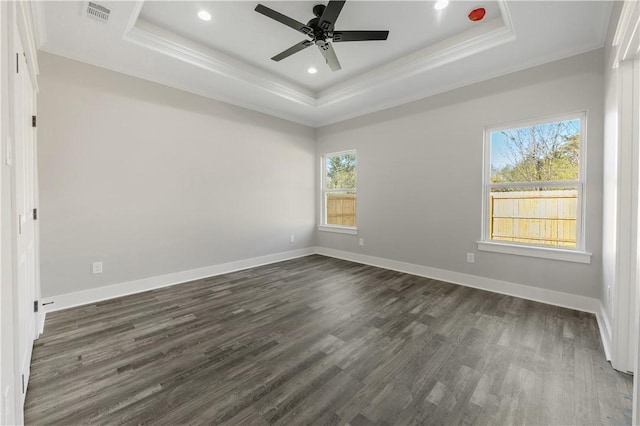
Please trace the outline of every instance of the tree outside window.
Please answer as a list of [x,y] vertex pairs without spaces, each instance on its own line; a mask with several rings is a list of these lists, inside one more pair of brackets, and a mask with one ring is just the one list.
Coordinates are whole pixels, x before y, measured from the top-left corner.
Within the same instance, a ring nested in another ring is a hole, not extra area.
[[582,132],[583,118],[574,116],[566,119],[551,120],[520,126],[493,129],[486,132],[489,145],[488,174],[485,178],[486,215],[485,240],[511,243],[568,248],[582,248],[583,244],[581,233],[581,198],[583,187],[581,172]]

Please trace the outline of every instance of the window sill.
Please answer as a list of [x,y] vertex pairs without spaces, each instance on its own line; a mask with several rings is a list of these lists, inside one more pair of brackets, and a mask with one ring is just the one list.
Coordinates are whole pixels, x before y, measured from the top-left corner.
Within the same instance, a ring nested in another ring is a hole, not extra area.
[[533,257],[573,262],[590,264],[592,253],[576,250],[521,245],[497,242],[479,241],[477,243],[478,250],[507,254]]
[[328,232],[347,234],[353,235],[357,235],[358,231],[357,227],[346,226],[326,225],[318,225],[317,228],[319,231]]

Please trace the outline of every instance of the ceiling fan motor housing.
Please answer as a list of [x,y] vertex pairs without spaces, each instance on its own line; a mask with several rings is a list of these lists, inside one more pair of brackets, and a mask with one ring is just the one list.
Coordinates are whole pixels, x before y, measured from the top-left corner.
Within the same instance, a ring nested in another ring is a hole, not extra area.
[[[323,29],[319,26],[320,17],[315,17],[308,21],[307,26],[311,28],[313,30],[313,34],[309,34],[311,37],[312,35],[315,40],[325,40],[327,37],[327,35]],[[314,9],[315,11],[315,6]]]
[[324,13],[326,6],[323,4],[318,4],[313,7],[313,13],[316,17],[320,17]]
[[333,72],[342,69],[331,43],[326,39],[332,39],[332,42],[386,40],[390,31],[334,31],[334,25],[346,0],[329,0],[328,5],[316,4],[312,10],[315,16],[305,24],[261,4],[256,5],[255,11],[279,22],[311,38],[302,41],[275,55],[271,59],[278,62],[308,47],[313,44],[317,45],[322,55]]

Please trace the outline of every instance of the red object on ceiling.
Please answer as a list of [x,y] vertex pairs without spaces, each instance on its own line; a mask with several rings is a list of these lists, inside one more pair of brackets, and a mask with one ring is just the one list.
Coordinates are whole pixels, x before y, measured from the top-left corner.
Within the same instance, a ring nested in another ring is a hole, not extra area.
[[469,13],[468,18],[472,21],[479,21],[483,19],[486,13],[486,12],[485,8],[480,7],[473,10]]

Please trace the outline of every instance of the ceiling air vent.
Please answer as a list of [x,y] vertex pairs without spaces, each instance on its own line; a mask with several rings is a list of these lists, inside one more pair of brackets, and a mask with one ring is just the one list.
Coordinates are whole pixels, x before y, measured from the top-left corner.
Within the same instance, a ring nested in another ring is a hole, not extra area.
[[107,8],[99,4],[92,2],[87,2],[86,15],[91,18],[104,23],[108,22],[111,11]]

